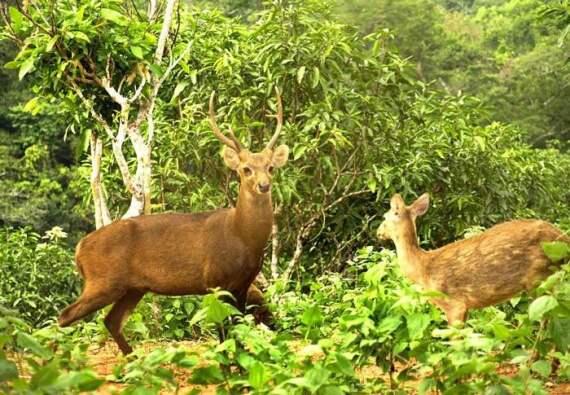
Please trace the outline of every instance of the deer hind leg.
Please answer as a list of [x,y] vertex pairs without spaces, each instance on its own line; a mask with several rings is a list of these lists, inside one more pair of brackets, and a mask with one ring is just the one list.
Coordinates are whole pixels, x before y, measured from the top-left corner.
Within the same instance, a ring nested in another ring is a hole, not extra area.
[[144,292],[134,290],[130,290],[115,303],[104,320],[105,325],[108,330],[124,355],[130,354],[132,351],[132,347],[130,346],[121,332],[122,326],[125,320],[142,298],[144,296]]
[[445,312],[448,324],[452,325],[459,324],[463,324],[467,317],[467,309],[464,303],[460,302],[450,302],[446,308],[444,308],[444,312]]
[[92,286],[86,286],[78,300],[63,310],[58,319],[59,327],[65,327],[70,325],[74,322],[81,319],[94,312],[112,303],[121,297],[121,294],[125,291],[119,290],[110,290],[107,288]]

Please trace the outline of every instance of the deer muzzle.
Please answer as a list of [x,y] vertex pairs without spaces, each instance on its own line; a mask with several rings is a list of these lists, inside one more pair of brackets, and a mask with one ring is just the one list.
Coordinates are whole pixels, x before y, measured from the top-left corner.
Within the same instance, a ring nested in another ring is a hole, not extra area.
[[269,183],[259,183],[258,185],[258,189],[260,193],[265,193],[269,192],[271,188],[271,184]]
[[386,240],[390,238],[387,231],[385,222],[382,222],[380,226],[379,226],[377,230],[376,235],[379,240]]

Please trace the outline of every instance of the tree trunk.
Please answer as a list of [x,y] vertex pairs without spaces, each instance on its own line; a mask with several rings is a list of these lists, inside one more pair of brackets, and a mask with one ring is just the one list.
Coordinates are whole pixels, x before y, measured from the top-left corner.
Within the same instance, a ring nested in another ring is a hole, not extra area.
[[103,144],[101,138],[92,132],[90,141],[92,169],[90,181],[94,205],[96,229],[111,223],[111,217],[107,206],[101,179],[101,162],[103,150]]

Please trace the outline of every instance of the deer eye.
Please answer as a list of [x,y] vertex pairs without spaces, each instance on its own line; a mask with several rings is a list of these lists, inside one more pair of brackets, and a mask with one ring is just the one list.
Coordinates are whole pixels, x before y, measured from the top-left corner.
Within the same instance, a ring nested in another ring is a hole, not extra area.
[[269,166],[268,168],[268,172],[271,173],[273,172],[274,168],[273,166]]
[[244,167],[243,170],[244,174],[247,176],[251,176],[253,174],[252,170],[248,167]]

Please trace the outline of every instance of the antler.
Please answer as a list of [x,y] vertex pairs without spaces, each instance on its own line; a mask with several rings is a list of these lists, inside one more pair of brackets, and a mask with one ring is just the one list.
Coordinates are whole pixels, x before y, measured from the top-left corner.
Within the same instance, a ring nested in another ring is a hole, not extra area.
[[243,148],[241,144],[234,134],[230,126],[229,131],[230,137],[225,136],[220,130],[217,124],[215,117],[214,105],[215,91],[213,91],[210,98],[209,105],[209,121],[212,129],[216,137],[224,144],[235,150],[238,154]]
[[275,88],[277,100],[277,115],[276,113],[277,123],[276,130],[268,144],[267,143],[266,149],[272,149],[275,144],[280,133],[283,125],[283,109],[282,105],[281,96],[278,88],[277,87]]

